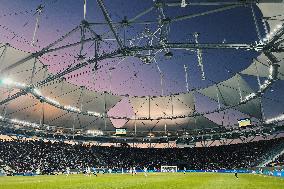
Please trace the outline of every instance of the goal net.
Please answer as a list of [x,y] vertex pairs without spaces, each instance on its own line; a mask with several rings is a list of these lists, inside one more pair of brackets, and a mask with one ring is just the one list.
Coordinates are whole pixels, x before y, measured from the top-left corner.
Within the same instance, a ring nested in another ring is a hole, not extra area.
[[177,172],[177,166],[161,166],[161,172]]

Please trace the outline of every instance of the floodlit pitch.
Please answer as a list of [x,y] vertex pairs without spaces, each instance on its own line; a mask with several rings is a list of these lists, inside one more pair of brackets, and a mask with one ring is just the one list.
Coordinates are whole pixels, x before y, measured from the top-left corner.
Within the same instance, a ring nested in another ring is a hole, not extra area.
[[98,177],[93,176],[89,177],[82,175],[71,175],[67,177],[65,175],[53,176],[38,176],[24,177],[20,176],[10,177],[0,177],[0,189],[74,189],[94,189],[112,188],[116,189],[127,188],[144,189],[169,188],[182,189],[186,188],[195,189],[269,189],[283,189],[284,185],[284,179],[260,175],[246,174],[239,174],[239,180],[233,174],[217,173],[186,173],[185,175],[182,173],[151,173],[146,177],[140,173],[133,176],[130,174],[99,174]]

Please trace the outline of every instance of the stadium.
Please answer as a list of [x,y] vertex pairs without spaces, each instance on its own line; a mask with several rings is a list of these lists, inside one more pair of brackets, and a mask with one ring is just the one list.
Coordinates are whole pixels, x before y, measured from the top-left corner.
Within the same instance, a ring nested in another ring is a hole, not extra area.
[[242,189],[284,189],[284,0],[94,0],[0,0],[0,189],[42,189],[141,188]]

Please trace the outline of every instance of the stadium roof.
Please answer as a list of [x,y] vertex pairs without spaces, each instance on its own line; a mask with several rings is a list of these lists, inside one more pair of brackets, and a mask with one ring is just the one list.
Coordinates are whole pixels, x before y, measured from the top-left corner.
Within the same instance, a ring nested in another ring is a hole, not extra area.
[[[9,87],[5,83],[0,86],[1,93],[0,98],[0,111],[5,118],[23,120],[40,124],[44,121],[44,124],[53,126],[80,129],[92,129],[106,131],[113,131],[115,128],[112,121],[116,119],[125,119],[126,123],[122,126],[131,131],[163,132],[169,131],[213,128],[224,126],[217,123],[207,117],[213,111],[209,109],[206,111],[200,111],[197,107],[198,96],[204,96],[217,105],[214,112],[221,113],[227,109],[240,115],[239,118],[246,117],[250,117],[258,121],[263,120],[262,103],[262,97],[251,99],[245,103],[241,103],[248,95],[257,93],[259,89],[246,79],[248,76],[260,83],[271,76],[270,69],[271,63],[265,54],[261,53],[258,57],[254,58],[249,66],[235,73],[229,78],[219,82],[214,82],[210,86],[192,89],[185,92],[181,92],[165,95],[133,96],[113,94],[110,92],[98,92],[91,89],[84,85],[72,84],[71,80],[67,78],[59,77],[50,82],[42,83],[42,81],[56,76],[40,58],[43,55],[38,52],[30,53],[17,49],[8,44],[3,43],[0,47],[0,71],[2,81],[6,79],[23,84],[30,87],[31,92],[15,87]],[[268,24],[268,30],[273,32],[273,30],[283,23],[284,15],[283,16],[284,3],[260,3],[257,4]],[[128,116],[108,116],[109,110],[113,108],[124,98],[127,98],[129,103],[133,110],[133,114]],[[283,64],[284,56],[284,52],[277,52],[273,54],[280,61],[278,79],[284,80],[284,68]],[[96,112],[93,114],[98,116],[87,115],[70,111],[65,107],[77,108],[82,112]],[[20,93],[23,94],[18,97],[8,102],[4,101]],[[39,98],[40,96],[44,97],[54,103],[53,105]],[[66,109],[53,106],[58,103]],[[35,88],[39,95],[35,97]],[[66,71],[73,66],[65,67]],[[220,108],[225,108],[222,112]]]

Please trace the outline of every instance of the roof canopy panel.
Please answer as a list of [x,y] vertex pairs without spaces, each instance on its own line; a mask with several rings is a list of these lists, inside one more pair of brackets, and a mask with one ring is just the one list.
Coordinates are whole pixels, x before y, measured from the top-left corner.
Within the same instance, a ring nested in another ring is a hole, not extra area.
[[284,9],[284,3],[270,3],[264,2],[266,3],[258,3],[257,5],[260,9],[262,13],[264,18],[266,18],[267,21],[269,25],[271,31],[272,30],[276,27],[277,23],[278,24],[282,22],[280,21],[284,19],[283,11]]
[[[268,78],[270,73],[269,72],[269,64],[270,64],[267,57],[262,53],[258,58],[254,59],[252,64],[244,70],[239,73],[260,77],[263,77]],[[278,63],[280,66],[278,70],[278,79],[283,80],[284,80],[284,53],[274,53],[274,54],[279,61]]]
[[[245,80],[243,79],[241,75],[237,74],[235,76],[225,81],[221,82],[217,84],[204,89],[199,90],[198,92],[218,102],[227,106],[232,106],[236,105],[246,96],[254,92],[249,86]],[[246,104],[234,107],[236,109],[251,116],[258,118],[261,118],[261,108],[260,104],[261,102],[257,99]]]
[[133,108],[133,111],[136,112],[136,116],[139,117],[149,117],[153,119],[160,117],[182,116],[185,115],[192,115],[195,109],[193,92],[189,92],[191,93],[186,93],[182,94],[166,96],[162,97],[146,97],[142,98],[134,97],[130,98],[130,101]]
[[207,118],[203,116],[195,116],[197,117],[193,117],[181,118],[173,119],[151,120],[133,120],[129,121],[125,124],[124,128],[126,128],[130,131],[134,131],[135,129],[135,123],[136,125],[136,131],[148,131],[148,132],[152,131],[159,132],[167,131],[186,130],[202,129],[209,128],[216,128],[220,126]]
[[[34,58],[28,58],[32,56],[32,54],[14,48],[9,46],[10,45],[6,45],[6,47],[4,47],[4,51],[2,56],[0,60],[0,72],[2,71],[1,75],[3,75],[0,77],[7,77],[13,80],[14,81],[27,84],[33,84],[46,78],[48,73],[47,69],[38,59]],[[14,67],[13,66],[13,65],[18,65]]]

